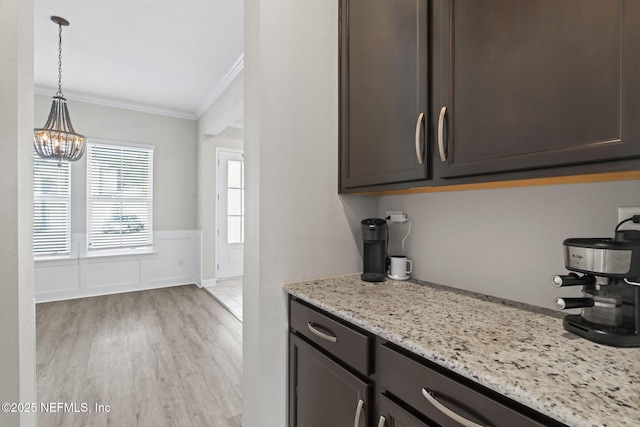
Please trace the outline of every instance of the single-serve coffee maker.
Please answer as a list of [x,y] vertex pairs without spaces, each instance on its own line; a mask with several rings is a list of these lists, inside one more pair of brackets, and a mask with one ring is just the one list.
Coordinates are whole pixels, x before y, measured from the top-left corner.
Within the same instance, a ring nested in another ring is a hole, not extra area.
[[563,318],[564,329],[594,342],[617,347],[640,347],[640,231],[632,230],[616,231],[614,238],[570,238],[563,241],[565,266],[571,272],[567,275],[557,275],[552,277],[552,282],[556,287],[575,286],[583,286],[583,296],[576,298],[556,298],[554,304],[559,310],[581,308],[580,314],[568,315]]
[[386,220],[378,218],[369,218],[361,221],[361,225],[363,244],[363,272],[361,276],[362,281],[375,282],[381,282],[386,280],[387,264],[387,251],[388,229]]

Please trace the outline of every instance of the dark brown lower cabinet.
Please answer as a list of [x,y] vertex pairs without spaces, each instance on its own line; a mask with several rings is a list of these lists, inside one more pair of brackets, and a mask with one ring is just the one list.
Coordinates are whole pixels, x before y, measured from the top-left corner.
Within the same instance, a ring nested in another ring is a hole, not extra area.
[[290,303],[289,380],[289,427],[459,427],[463,426],[494,427],[565,427],[567,426],[431,362],[307,303],[291,298]]
[[381,395],[380,398],[379,409],[380,415],[377,427],[436,427],[436,424],[426,424],[418,419],[407,411],[383,395]]
[[370,385],[353,374],[295,335],[290,333],[290,406],[289,427],[349,427],[353,426],[362,427],[369,426],[368,414],[370,403]]

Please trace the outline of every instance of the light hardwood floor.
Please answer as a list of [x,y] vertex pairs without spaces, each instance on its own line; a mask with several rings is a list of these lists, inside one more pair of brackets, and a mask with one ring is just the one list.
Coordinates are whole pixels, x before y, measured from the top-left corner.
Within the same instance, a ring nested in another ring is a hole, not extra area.
[[218,280],[214,286],[203,288],[208,292],[236,317],[241,321],[243,319],[242,314],[243,304],[242,297],[243,277],[235,278]]
[[[230,427],[241,426],[242,339],[240,322],[202,289],[193,285],[49,303],[37,304],[37,393],[39,402],[75,403],[77,412],[67,412],[75,408],[69,406],[56,413],[38,412],[39,427],[110,426],[124,427],[135,426],[183,426]],[[95,404],[111,406],[109,412],[96,412]],[[91,412],[83,413],[83,402]]]

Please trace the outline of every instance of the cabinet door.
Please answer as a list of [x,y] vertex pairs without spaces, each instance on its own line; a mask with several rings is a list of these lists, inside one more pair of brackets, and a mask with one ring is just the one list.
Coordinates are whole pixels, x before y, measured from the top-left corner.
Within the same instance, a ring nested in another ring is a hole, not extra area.
[[[424,423],[402,408],[387,398],[383,394],[380,398],[380,417],[378,420],[378,427],[431,427],[429,425]],[[435,426],[435,424],[430,425]]]
[[[290,386],[289,390],[290,398],[290,412],[289,427],[349,427],[353,426],[368,427],[369,397],[369,385],[361,380],[305,342],[294,334],[290,334]],[[358,417],[358,408],[362,401],[360,412]],[[357,418],[358,422],[354,424]]]
[[428,29],[427,0],[341,0],[340,35],[340,178],[341,188],[351,188],[423,179],[427,177],[426,141],[427,99],[427,47]]
[[442,101],[433,108],[436,129],[443,128],[442,137],[435,142],[444,149],[435,157],[446,156],[445,162],[440,164],[441,176],[445,178],[595,162],[640,156],[640,55],[640,2],[632,0],[441,0],[434,3],[437,59],[434,66],[434,77]]

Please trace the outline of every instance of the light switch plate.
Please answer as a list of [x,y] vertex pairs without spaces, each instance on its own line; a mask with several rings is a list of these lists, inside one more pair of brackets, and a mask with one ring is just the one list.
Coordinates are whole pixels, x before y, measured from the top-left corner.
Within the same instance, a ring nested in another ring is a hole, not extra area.
[[[618,223],[634,215],[640,215],[640,207],[618,207]],[[640,230],[640,224],[636,224],[629,222],[621,226],[620,230],[632,230],[630,229]]]

